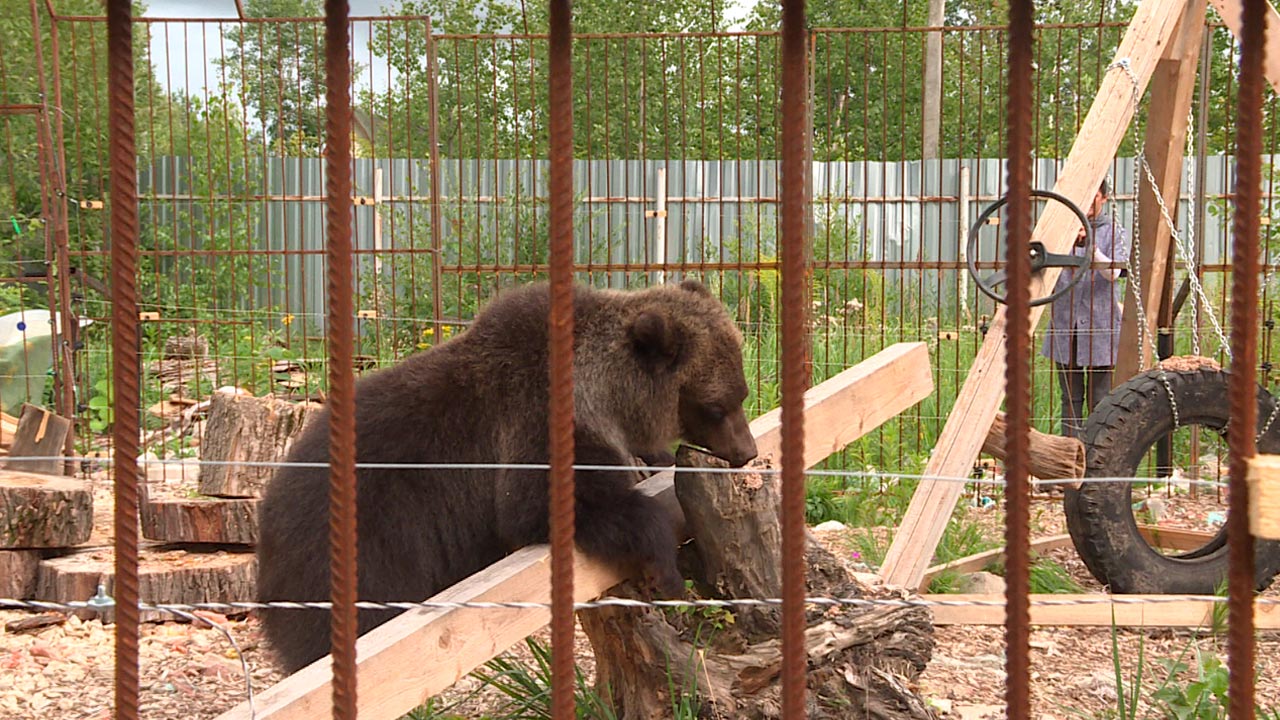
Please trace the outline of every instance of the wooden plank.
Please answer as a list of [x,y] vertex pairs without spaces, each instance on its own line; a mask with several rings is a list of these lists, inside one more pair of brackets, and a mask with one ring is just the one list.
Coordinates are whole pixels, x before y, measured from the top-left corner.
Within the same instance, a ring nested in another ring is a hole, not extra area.
[[1139,525],[1138,529],[1143,538],[1154,547],[1168,550],[1187,551],[1199,549],[1215,537],[1216,533],[1175,528],[1170,528],[1148,525]]
[[[1188,115],[1196,82],[1207,0],[1188,0],[1178,28],[1153,74],[1145,143],[1146,154],[1153,178],[1175,223],[1183,173],[1183,155],[1188,129]],[[1172,265],[1178,259],[1172,248],[1172,233],[1162,214],[1150,179],[1139,171],[1139,196],[1137,285],[1141,293],[1147,328],[1139,328],[1136,293],[1125,292],[1117,362],[1114,373],[1114,383],[1119,384],[1151,365],[1157,328],[1170,322]],[[1129,284],[1132,288],[1135,278],[1130,276]]]
[[[1211,626],[1214,602],[1207,600],[1166,600],[1167,596],[1153,595],[1123,595],[1124,603],[1098,602],[1099,594],[1031,595],[1030,621],[1032,625],[1074,627],[1110,627],[1113,623],[1125,627],[1165,627],[1202,628]],[[921,598],[935,601],[999,603],[987,605],[931,606],[935,625],[1003,625],[1005,621],[1004,594],[930,594]],[[1258,630],[1280,630],[1280,605],[1255,601],[1255,625]],[[1083,601],[1088,604],[1072,605],[1035,605],[1036,601],[1046,599],[1054,601]]]
[[[65,441],[71,429],[71,421],[41,407],[23,403],[18,424],[10,449],[10,458],[5,465],[6,469],[27,472],[62,476],[64,461],[60,459],[64,450]],[[18,460],[13,458],[49,458],[33,460]]]
[[[985,440],[1004,394],[1006,307],[997,307],[988,331],[931,456],[924,475],[939,478],[966,478]],[[1094,195],[1128,127],[1133,113],[1133,85],[1126,71],[1116,67],[1106,73],[1053,190],[1083,207]],[[951,479],[921,481],[890,546],[879,575],[890,585],[918,588],[964,485]],[[1186,0],[1143,0],[1136,10],[1115,57],[1126,58],[1142,93],[1185,5]],[[1043,243],[1049,253],[1066,253],[1081,225],[1070,209],[1059,203],[1048,203],[1035,226],[1032,239]],[[1061,269],[1053,267],[1032,278],[1031,295],[1039,298],[1054,286]],[[1030,309],[1030,327],[1034,329],[1047,306],[1041,305]]]
[[[1187,551],[1200,548],[1214,537],[1215,533],[1145,525],[1138,525],[1139,533],[1152,545],[1161,549]],[[1003,560],[1005,549],[1001,547],[979,553],[931,567],[926,572],[921,584],[926,585],[942,572],[951,571],[963,574],[980,571],[992,563]],[[1074,547],[1070,534],[1060,534],[1033,540],[1030,545],[1032,550],[1041,552],[1056,549]]]
[[[981,571],[989,565],[1004,560],[1005,549],[1000,547],[931,567],[926,572],[921,584],[927,585],[931,580],[944,572],[950,571],[963,574]],[[1061,534],[1038,539],[1031,542],[1031,550],[1036,551],[1044,551],[1068,547],[1073,547],[1073,542],[1069,534]]]
[[[550,621],[546,609],[495,610],[461,609],[433,610],[423,609],[405,612],[357,640],[359,714],[362,720],[396,719]],[[808,466],[825,458],[837,442],[849,443],[933,393],[927,348],[924,343],[897,344],[806,392],[806,447],[828,449],[805,451]],[[547,545],[538,545],[521,550],[433,597],[432,601],[512,601],[549,602],[550,565]],[[326,656],[258,695],[255,716],[261,720],[284,720],[325,717],[331,712],[330,660]],[[591,600],[623,580],[615,571],[575,553],[574,590],[577,601]],[[779,456],[780,428],[775,412],[758,417],[751,425],[761,460]],[[673,488],[673,473],[668,470],[641,483],[641,490],[658,498],[676,514],[680,512]],[[251,716],[246,702],[222,714],[217,720],[247,720]]]
[[[1280,28],[1280,15],[1272,3],[1267,3],[1265,39],[1266,47],[1263,71],[1267,80],[1276,91],[1280,92],[1280,33],[1276,33],[1276,28]],[[1242,0],[1210,0],[1210,2],[1232,34],[1239,40],[1242,27]]]
[[[926,342],[894,344],[809,390],[805,395],[805,426],[815,428],[805,436],[804,467],[812,467],[932,393],[933,385]],[[751,424],[760,458],[779,457],[781,443],[781,410],[775,409],[756,418]],[[907,405],[900,404],[904,397],[915,398]],[[848,391],[853,386],[860,388],[857,395]]]
[[1247,477],[1250,505],[1250,533],[1259,538],[1280,540],[1280,455],[1260,454],[1249,459]]

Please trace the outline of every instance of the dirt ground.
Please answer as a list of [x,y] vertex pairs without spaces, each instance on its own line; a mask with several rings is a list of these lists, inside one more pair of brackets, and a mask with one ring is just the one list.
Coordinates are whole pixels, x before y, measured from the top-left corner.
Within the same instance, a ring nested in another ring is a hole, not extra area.
[[[146,718],[210,719],[247,698],[242,657],[258,694],[281,677],[270,665],[255,618],[204,615],[228,630],[239,646],[238,652],[221,632],[202,623],[172,622],[143,626],[141,717]],[[97,620],[82,621],[73,617],[60,624],[23,632],[0,631],[0,718],[66,720],[111,718],[114,650],[112,629]],[[1109,628],[1072,629],[1040,627],[1032,635],[1033,717],[1045,720],[1072,717],[1100,717],[1116,708],[1116,684]],[[936,628],[937,647],[932,661],[920,680],[918,691],[948,718],[1002,718],[1005,670],[1002,627],[940,627]],[[1118,639],[1125,688],[1132,682],[1140,649],[1145,658],[1143,685],[1153,691],[1165,674],[1159,660],[1183,658],[1194,668],[1196,651],[1226,659],[1225,641],[1206,632],[1160,630],[1120,631]],[[1257,700],[1260,711],[1280,712],[1280,632],[1265,632],[1258,635]],[[1033,536],[1042,537],[1063,532],[1060,501],[1042,497],[1035,502]],[[1070,548],[1047,552],[1089,591],[1100,589]],[[853,564],[851,531],[820,534],[827,547]],[[974,508],[965,513],[998,537],[1004,520],[999,509]],[[495,696],[483,692],[453,710],[468,718],[495,707]],[[594,670],[586,637],[579,634],[579,659],[589,678]],[[466,698],[477,683],[469,677],[445,695],[449,699]],[[0,611],[0,627],[33,613]],[[522,644],[516,646],[516,657],[529,657]],[[1164,716],[1148,707],[1143,717]],[[1185,511],[1182,516],[1200,518],[1205,514]]]

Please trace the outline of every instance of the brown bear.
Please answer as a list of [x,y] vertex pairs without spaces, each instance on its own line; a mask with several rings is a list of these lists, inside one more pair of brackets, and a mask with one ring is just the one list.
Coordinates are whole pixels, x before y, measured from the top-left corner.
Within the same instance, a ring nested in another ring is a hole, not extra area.
[[[634,457],[667,459],[676,440],[699,446],[739,468],[755,457],[757,451],[742,404],[747,396],[739,333],[722,304],[696,280],[631,292],[576,287],[574,295],[575,465],[635,465]],[[356,386],[357,462],[386,464],[457,463],[548,464],[549,294],[546,283],[506,291],[482,311],[468,329],[439,346],[359,379]],[[358,598],[367,601],[422,601],[522,547],[548,541],[548,472],[533,470],[360,468],[357,472]],[[663,597],[679,596],[683,588],[676,561],[678,539],[669,517],[652,500],[634,490],[640,474],[629,470],[577,470],[575,540],[580,549],[637,577],[644,576]],[[257,593],[261,601],[323,601],[329,598],[328,521],[328,472],[325,468],[284,466],[276,473],[260,504]],[[274,608],[261,611],[265,633],[282,669],[291,673],[329,653],[329,615],[323,611]],[[328,462],[328,410],[318,413],[297,438],[286,458],[295,464]],[[361,635],[395,615],[397,611],[360,611]]]

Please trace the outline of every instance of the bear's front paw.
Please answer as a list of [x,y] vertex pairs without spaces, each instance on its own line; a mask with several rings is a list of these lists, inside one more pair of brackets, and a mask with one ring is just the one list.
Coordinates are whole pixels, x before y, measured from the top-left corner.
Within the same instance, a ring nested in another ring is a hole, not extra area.
[[660,563],[652,563],[647,567],[645,575],[646,584],[651,588],[652,599],[682,599],[685,594],[685,583],[674,562],[662,562]]

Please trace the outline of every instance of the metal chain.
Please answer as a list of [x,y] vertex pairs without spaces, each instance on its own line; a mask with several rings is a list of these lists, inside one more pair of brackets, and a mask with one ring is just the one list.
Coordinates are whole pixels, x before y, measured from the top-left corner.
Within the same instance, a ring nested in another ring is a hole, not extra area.
[[[1154,174],[1145,157],[1145,142],[1139,138],[1136,123],[1134,131],[1136,153],[1134,171],[1134,219],[1138,220],[1141,179],[1144,174],[1159,207],[1179,258],[1184,266],[1193,295],[1192,308],[1197,318],[1202,305],[1211,323],[1220,346],[1229,361],[1233,360],[1229,344],[1216,312],[1196,273],[1193,260],[1194,202],[1188,208],[1188,228],[1186,234],[1180,233],[1155,179]],[[1141,331],[1155,354],[1156,346],[1149,327],[1141,292],[1139,226],[1135,221],[1132,253],[1127,264]],[[1158,377],[1166,391],[1173,417],[1173,429],[1180,427],[1179,408],[1167,375],[1157,355],[1154,362]],[[1139,83],[1127,59],[1123,58],[1107,66],[1109,70],[1120,66],[1131,81],[1134,116],[1136,117],[1139,104]],[[1275,403],[1270,413],[1256,437],[1260,438],[1268,432],[1280,414],[1280,403]],[[1188,131],[1186,152],[1189,157],[1195,152],[1193,135]],[[1201,355],[1198,334],[1193,330],[1193,354]],[[1189,174],[1190,182],[1194,182],[1194,162]],[[1188,108],[1188,128],[1191,123],[1193,112]],[[1259,298],[1266,284],[1265,280],[1259,287]],[[1113,207],[1113,221],[1117,218]]]

